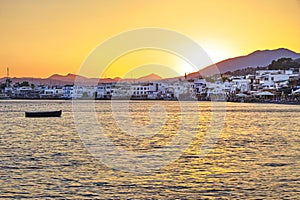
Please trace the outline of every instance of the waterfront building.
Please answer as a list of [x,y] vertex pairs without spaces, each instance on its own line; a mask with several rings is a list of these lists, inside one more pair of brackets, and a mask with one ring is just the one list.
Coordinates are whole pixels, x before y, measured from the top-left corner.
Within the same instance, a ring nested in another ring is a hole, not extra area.
[[72,97],[73,99],[90,98],[95,98],[96,92],[97,87],[93,86],[74,86],[73,89],[73,93]]
[[115,85],[116,84],[108,83],[101,83],[96,86],[96,95],[95,95],[97,99],[110,99],[112,97]]
[[207,100],[214,96],[222,97],[225,94],[228,100],[236,99],[236,94],[252,96],[259,99],[261,97],[253,94],[267,91],[271,92],[276,100],[287,99],[291,96],[295,96],[293,91],[300,88],[300,77],[298,72],[296,73],[291,70],[258,70],[255,75],[251,75],[231,77],[227,77],[223,83],[220,79],[214,80],[213,76],[206,79],[213,80],[209,82],[205,79],[201,78],[186,79],[184,80],[176,78],[157,81],[150,81],[137,83],[124,81],[117,83],[101,83],[95,86],[88,86],[84,85],[80,86],[68,85],[62,86],[57,86],[39,85],[35,86],[32,84],[16,84],[13,86],[3,87],[1,91],[7,94],[12,98],[34,98],[49,99],[53,98],[76,99],[86,98],[107,99],[164,99],[169,100],[182,99],[187,100],[196,97],[200,100]]
[[41,88],[35,88],[34,90],[38,92],[41,99],[46,99],[61,98],[63,95],[63,90],[61,86],[53,86],[51,87],[44,87],[41,91]]
[[232,83],[232,87],[233,87],[235,92],[237,92],[237,91],[242,93],[246,93],[250,91],[250,81],[251,80],[245,79],[242,77],[235,77],[231,79]]
[[131,87],[132,98],[141,99],[147,99],[149,93],[150,85],[149,83],[144,83],[146,84],[133,84]]
[[62,87],[62,98],[68,99],[72,99],[73,98],[74,86],[75,85],[66,85]]

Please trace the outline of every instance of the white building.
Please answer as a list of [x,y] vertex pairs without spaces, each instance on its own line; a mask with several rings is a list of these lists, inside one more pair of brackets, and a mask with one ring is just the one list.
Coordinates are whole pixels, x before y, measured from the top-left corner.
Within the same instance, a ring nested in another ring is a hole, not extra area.
[[74,99],[87,98],[94,98],[95,96],[97,87],[91,86],[74,86],[73,94],[72,98]]
[[31,87],[27,86],[22,86],[24,87],[20,87],[16,89],[15,93],[18,94],[22,94],[20,95],[25,94],[26,94],[30,93],[33,89]]
[[134,84],[136,85],[132,85],[131,88],[131,92],[133,97],[143,98],[147,98],[149,93],[150,88],[149,84]]
[[268,74],[274,75],[278,74],[282,74],[289,75],[293,74],[293,71],[291,70],[258,70],[257,69],[256,74],[260,76]]
[[195,89],[196,94],[201,94],[206,92],[206,88],[207,84],[205,79],[198,79],[194,81],[193,85],[194,91]]
[[74,89],[74,85],[66,85],[62,87],[62,97],[68,99],[72,99],[73,97]]
[[236,77],[232,79],[232,87],[239,90],[241,93],[245,93],[250,91],[250,81],[247,79],[245,79],[240,77]]
[[47,87],[42,90],[39,88],[35,88],[35,90],[40,92],[40,98],[59,98],[63,96],[63,91],[62,87],[58,86],[56,86],[49,88]]
[[96,86],[96,94],[97,94],[96,98],[101,99],[108,99],[113,95],[114,89],[114,85],[110,83],[104,83],[102,84],[98,84],[98,86]]

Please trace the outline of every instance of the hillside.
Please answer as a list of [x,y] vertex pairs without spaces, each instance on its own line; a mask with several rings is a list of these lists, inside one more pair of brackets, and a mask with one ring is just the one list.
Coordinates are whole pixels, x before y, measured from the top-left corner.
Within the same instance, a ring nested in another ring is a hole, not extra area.
[[300,53],[297,53],[288,49],[282,48],[278,48],[280,49],[270,50],[259,50],[249,54],[245,56],[241,56],[224,60],[213,65],[204,68],[199,71],[202,74],[207,75],[211,75],[216,73],[215,67],[217,66],[218,70],[222,73],[228,72],[229,71],[233,71],[249,67],[263,67],[268,65],[274,60],[285,57],[288,58],[296,59],[300,58]]

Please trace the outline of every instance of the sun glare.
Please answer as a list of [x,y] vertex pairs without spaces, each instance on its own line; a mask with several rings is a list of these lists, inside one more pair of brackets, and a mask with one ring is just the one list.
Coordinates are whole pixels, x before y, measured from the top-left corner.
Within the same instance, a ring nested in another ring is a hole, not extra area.
[[207,40],[204,42],[199,42],[199,46],[200,44],[204,50],[208,55],[208,56],[212,61],[214,63],[220,62],[221,61],[232,57],[233,53],[233,51],[230,44],[227,42],[223,40],[219,40],[215,39],[216,40]]
[[182,76],[186,73],[196,72],[198,69],[190,64],[182,58],[176,55],[169,52],[158,50],[145,49],[131,52],[123,55],[115,60],[112,64],[107,67],[101,77],[110,78],[118,77],[125,78],[138,78],[146,75],[153,74],[159,75],[163,78],[169,78],[173,77]]

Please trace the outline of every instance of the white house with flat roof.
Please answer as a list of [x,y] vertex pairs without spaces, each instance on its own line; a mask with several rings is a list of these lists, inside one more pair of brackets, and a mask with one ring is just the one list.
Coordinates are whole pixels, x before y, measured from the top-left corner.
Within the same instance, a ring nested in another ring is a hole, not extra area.
[[74,89],[74,85],[66,85],[62,87],[62,97],[68,99],[72,99],[73,97]]

